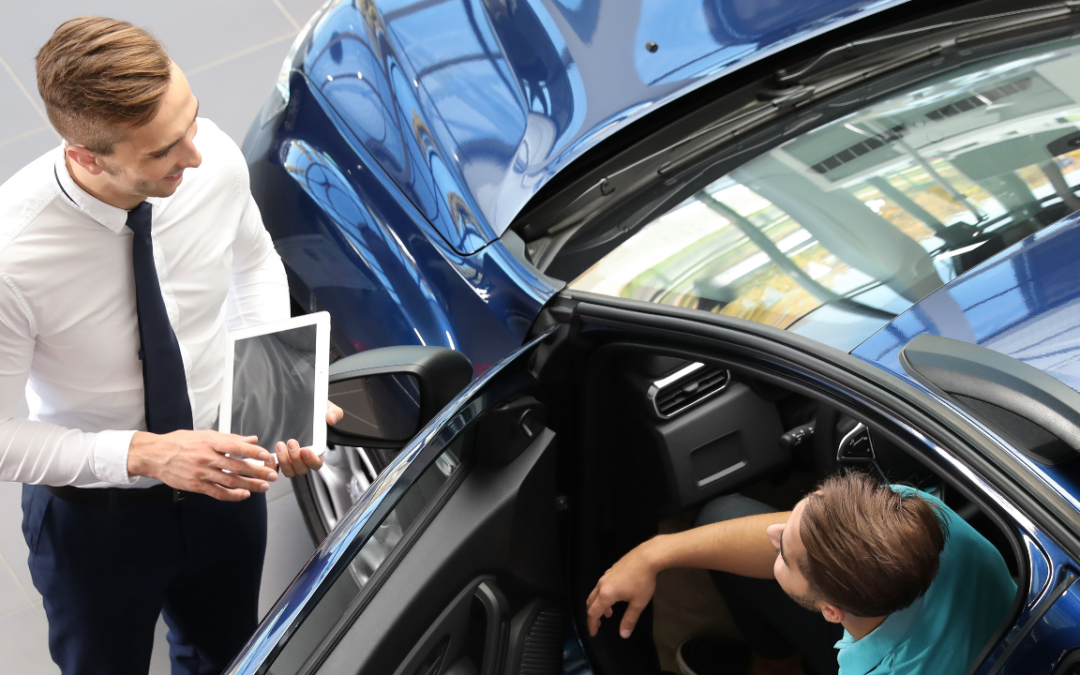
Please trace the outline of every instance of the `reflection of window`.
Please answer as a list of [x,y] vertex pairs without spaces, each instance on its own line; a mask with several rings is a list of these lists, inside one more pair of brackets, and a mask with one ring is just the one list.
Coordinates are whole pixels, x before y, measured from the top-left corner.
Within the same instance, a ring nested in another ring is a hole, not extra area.
[[[1068,40],[1003,55],[919,83],[796,137],[721,176],[648,224],[572,283],[572,288],[715,312],[797,330],[849,349],[914,302],[1020,239],[1080,208],[1080,79],[1080,41]],[[849,334],[832,339],[822,326],[849,325]]]

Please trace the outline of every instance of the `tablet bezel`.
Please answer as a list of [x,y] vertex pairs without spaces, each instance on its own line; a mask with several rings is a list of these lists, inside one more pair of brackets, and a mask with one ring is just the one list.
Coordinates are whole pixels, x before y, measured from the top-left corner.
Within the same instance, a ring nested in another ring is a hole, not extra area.
[[[231,433],[235,345],[236,341],[312,325],[316,326],[315,381],[314,399],[312,403],[313,431],[311,450],[317,454],[322,454],[326,448],[326,420],[328,391],[330,316],[328,312],[322,311],[285,320],[227,332],[227,341],[225,373],[219,410],[219,432]],[[259,438],[259,444],[274,443],[289,439],[274,439],[270,440]],[[273,453],[273,445],[268,448]]]

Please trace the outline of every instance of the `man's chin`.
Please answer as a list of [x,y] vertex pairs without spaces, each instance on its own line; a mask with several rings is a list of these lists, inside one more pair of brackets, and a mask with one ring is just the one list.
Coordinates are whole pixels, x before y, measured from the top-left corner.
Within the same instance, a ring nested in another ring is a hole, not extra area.
[[182,175],[173,181],[161,180],[144,186],[143,194],[148,197],[162,198],[172,196],[183,181]]

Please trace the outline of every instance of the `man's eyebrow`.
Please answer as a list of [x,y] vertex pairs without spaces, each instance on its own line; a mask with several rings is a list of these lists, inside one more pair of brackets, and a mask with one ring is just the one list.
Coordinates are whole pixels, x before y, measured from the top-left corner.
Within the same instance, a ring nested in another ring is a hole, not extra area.
[[779,550],[780,556],[786,566],[788,565],[783,550],[783,530],[780,531],[779,538],[780,546]]
[[188,130],[195,121],[198,116],[201,103],[196,98],[197,105],[196,112],[192,119],[191,123],[185,130],[184,134],[179,138],[167,146],[155,151],[147,153],[147,155],[153,157],[165,154],[182,141]]

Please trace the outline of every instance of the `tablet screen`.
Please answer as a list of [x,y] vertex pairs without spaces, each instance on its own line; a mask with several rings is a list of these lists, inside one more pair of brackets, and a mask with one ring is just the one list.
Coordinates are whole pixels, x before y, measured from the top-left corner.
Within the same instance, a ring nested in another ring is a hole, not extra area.
[[307,325],[262,335],[238,339],[234,341],[231,419],[231,432],[242,436],[255,435],[259,438],[258,444],[272,452],[275,442],[295,439],[304,447],[313,447],[313,405],[316,389],[317,325]]

